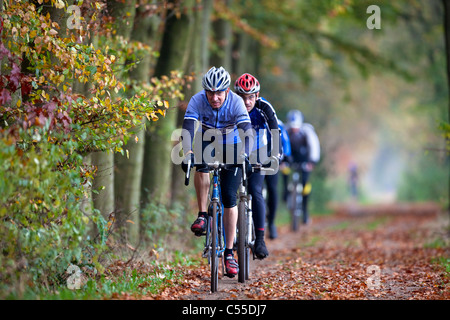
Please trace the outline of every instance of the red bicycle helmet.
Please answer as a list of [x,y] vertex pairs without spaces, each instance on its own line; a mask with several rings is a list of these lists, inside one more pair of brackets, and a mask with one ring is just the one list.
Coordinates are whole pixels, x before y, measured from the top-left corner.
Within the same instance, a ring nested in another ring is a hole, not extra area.
[[255,77],[248,73],[245,73],[238,78],[235,83],[235,90],[237,93],[248,94],[258,93],[260,90],[260,85],[258,81]]

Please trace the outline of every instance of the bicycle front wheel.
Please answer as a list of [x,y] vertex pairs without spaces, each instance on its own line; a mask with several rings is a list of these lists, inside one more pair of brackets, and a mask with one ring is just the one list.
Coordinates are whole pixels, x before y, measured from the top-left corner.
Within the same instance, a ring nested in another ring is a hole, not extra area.
[[218,287],[218,268],[219,264],[218,245],[218,237],[220,236],[218,233],[218,219],[217,214],[218,210],[216,201],[212,205],[212,214],[211,237],[211,251],[210,249],[211,255],[210,263],[211,271],[211,292],[216,292]]
[[246,251],[246,229],[247,227],[245,211],[245,201],[240,200],[238,207],[238,231],[237,238],[238,260],[239,269],[238,278],[238,282],[245,283],[246,278],[246,271],[248,267],[247,265],[249,261],[247,260],[248,255]]

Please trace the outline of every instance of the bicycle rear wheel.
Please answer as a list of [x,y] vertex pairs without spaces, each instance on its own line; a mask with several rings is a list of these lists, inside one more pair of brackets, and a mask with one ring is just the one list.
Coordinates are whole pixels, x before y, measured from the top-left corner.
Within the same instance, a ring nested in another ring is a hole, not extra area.
[[246,277],[246,273],[248,266],[248,262],[249,262],[247,249],[246,244],[246,239],[247,227],[245,211],[246,210],[245,205],[245,201],[240,200],[238,207],[238,225],[237,244],[239,272],[238,275],[238,282],[245,283],[246,278],[248,279],[248,275]]
[[218,244],[218,237],[219,237],[217,225],[217,204],[215,201],[212,205],[212,214],[211,237],[211,250],[210,248],[211,255],[210,263],[211,271],[211,292],[216,292],[218,287],[218,269],[219,265]]

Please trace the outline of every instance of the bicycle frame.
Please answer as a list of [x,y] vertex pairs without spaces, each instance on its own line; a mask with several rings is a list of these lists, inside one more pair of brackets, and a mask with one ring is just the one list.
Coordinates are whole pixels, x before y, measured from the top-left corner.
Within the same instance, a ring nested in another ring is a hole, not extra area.
[[[211,292],[216,292],[218,288],[218,273],[219,258],[222,258],[225,250],[225,234],[223,226],[223,208],[220,189],[220,183],[219,172],[223,165],[219,163],[215,163],[207,165],[209,169],[212,173],[210,195],[210,201],[208,207],[207,222],[207,226],[204,249],[202,256],[207,258],[211,268]],[[188,164],[188,168],[185,179],[185,185],[189,184],[190,169],[195,166],[197,166],[189,162]],[[222,259],[222,270],[223,272],[224,264]]]
[[208,251],[213,249],[207,241],[212,239],[210,239],[209,234],[211,232],[211,228],[210,219],[214,217],[212,217],[212,209],[215,203],[218,209],[216,212],[217,224],[216,222],[218,234],[223,236],[218,236],[218,247],[216,247],[216,254],[221,257],[225,249],[226,238],[225,237],[225,233],[223,229],[223,207],[221,199],[220,185],[219,180],[219,170],[214,168],[213,175],[211,181],[211,191],[210,202],[208,206],[208,223],[207,234],[205,240],[205,247],[203,257],[208,257]]

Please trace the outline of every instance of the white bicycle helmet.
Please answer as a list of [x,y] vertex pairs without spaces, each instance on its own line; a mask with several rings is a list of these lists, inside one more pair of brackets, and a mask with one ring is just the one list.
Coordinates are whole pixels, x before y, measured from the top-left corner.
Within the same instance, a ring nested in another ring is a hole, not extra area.
[[230,74],[222,67],[217,68],[213,67],[202,77],[202,85],[205,90],[210,91],[223,91],[227,89],[230,85],[231,81]]
[[302,112],[298,110],[292,110],[288,112],[287,117],[287,123],[290,128],[299,128],[302,126],[304,118]]

